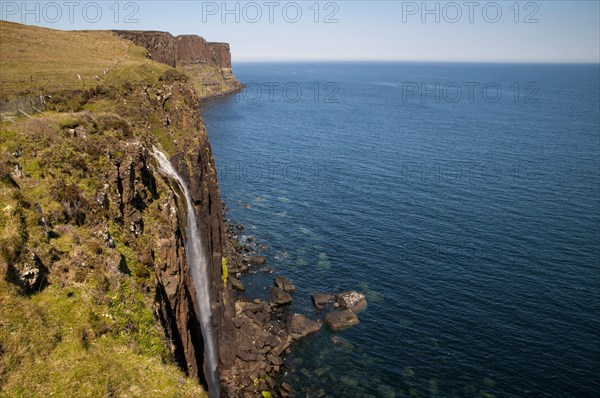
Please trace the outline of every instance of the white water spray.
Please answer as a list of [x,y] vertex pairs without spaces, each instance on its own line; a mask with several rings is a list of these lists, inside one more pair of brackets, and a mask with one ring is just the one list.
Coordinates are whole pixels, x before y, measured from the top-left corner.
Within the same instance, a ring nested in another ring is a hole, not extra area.
[[177,181],[184,194],[187,207],[187,230],[185,246],[187,259],[191,272],[196,293],[196,297],[199,309],[200,324],[204,342],[209,394],[211,398],[220,398],[220,385],[217,374],[218,355],[215,334],[213,328],[208,279],[207,257],[204,252],[202,242],[198,233],[195,212],[192,204],[192,200],[184,180],[180,177],[164,154],[154,147],[152,154],[158,163],[160,170],[165,174]]

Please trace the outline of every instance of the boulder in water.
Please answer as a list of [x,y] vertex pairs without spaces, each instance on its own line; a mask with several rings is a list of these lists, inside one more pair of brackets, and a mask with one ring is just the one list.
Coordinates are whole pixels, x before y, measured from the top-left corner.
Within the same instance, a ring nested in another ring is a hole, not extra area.
[[321,329],[322,325],[320,322],[316,322],[305,316],[300,314],[293,314],[288,317],[287,326],[289,335],[294,339],[298,340],[305,337],[310,334],[318,332]]
[[229,276],[230,282],[231,280],[232,286],[233,288],[240,291],[244,291],[246,289],[244,285],[240,280],[233,276]]
[[282,305],[287,304],[292,302],[292,296],[288,293],[277,287],[273,287],[270,291],[270,298],[271,302],[275,305]]
[[335,311],[328,314],[323,318],[324,321],[332,331],[337,331],[342,330],[355,325],[359,323],[359,321],[355,314],[349,309],[339,311]]
[[265,264],[266,260],[267,259],[263,256],[257,255],[250,255],[246,257],[246,260],[252,264],[261,265]]
[[364,294],[354,291],[348,291],[336,295],[336,302],[340,308],[344,309],[348,309],[356,313],[361,311],[365,309],[367,305],[367,302]]
[[274,278],[274,283],[277,287],[286,292],[294,292],[296,291],[296,287],[294,285],[291,281],[291,280],[283,276],[279,275]]
[[327,305],[333,301],[333,297],[331,294],[323,293],[316,293],[311,295],[311,296],[313,303],[317,309],[324,309]]

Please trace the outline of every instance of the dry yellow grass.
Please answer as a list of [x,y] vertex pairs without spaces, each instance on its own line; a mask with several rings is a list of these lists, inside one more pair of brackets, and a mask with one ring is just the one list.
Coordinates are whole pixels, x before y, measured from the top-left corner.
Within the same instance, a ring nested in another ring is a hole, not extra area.
[[13,82],[35,80],[46,80],[53,79],[78,81],[77,73],[83,78],[92,79],[97,75],[103,75],[103,71],[129,59],[128,48],[131,43],[121,39],[114,33],[105,31],[62,31],[24,25],[0,20],[0,79],[4,82]]
[[31,26],[4,21],[0,21],[0,81],[1,87],[0,98],[9,98],[20,95],[32,94],[36,95],[50,93],[57,90],[90,88],[100,84],[111,84],[120,81],[124,74],[127,80],[137,78],[137,73],[131,73],[140,67],[160,73],[170,67],[146,59],[147,50],[119,37],[116,33],[107,31],[63,31]]

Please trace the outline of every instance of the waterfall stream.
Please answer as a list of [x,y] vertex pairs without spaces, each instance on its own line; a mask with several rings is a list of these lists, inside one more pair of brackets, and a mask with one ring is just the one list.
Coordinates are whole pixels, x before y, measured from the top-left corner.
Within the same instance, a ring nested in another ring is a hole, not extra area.
[[212,318],[208,279],[208,274],[207,260],[198,231],[195,212],[192,203],[192,199],[186,184],[174,169],[164,153],[153,147],[152,154],[158,163],[160,169],[164,174],[177,181],[184,194],[187,207],[187,226],[185,247],[188,264],[190,268],[200,314],[199,315],[201,328],[204,342],[209,394],[211,398],[220,398],[220,385],[217,373],[218,354],[215,333],[212,327]]

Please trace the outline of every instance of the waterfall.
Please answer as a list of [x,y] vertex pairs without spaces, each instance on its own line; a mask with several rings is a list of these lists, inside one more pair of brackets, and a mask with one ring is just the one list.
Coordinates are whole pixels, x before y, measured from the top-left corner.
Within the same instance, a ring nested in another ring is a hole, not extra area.
[[202,242],[198,233],[196,218],[190,193],[184,181],[174,169],[164,153],[153,147],[152,154],[158,163],[159,167],[162,172],[178,182],[184,194],[187,207],[187,229],[185,246],[187,261],[190,268],[200,314],[200,324],[204,342],[209,394],[211,398],[220,398],[220,385],[217,373],[218,354],[215,336],[215,332],[212,328],[212,318],[208,279],[207,257],[204,252]]

